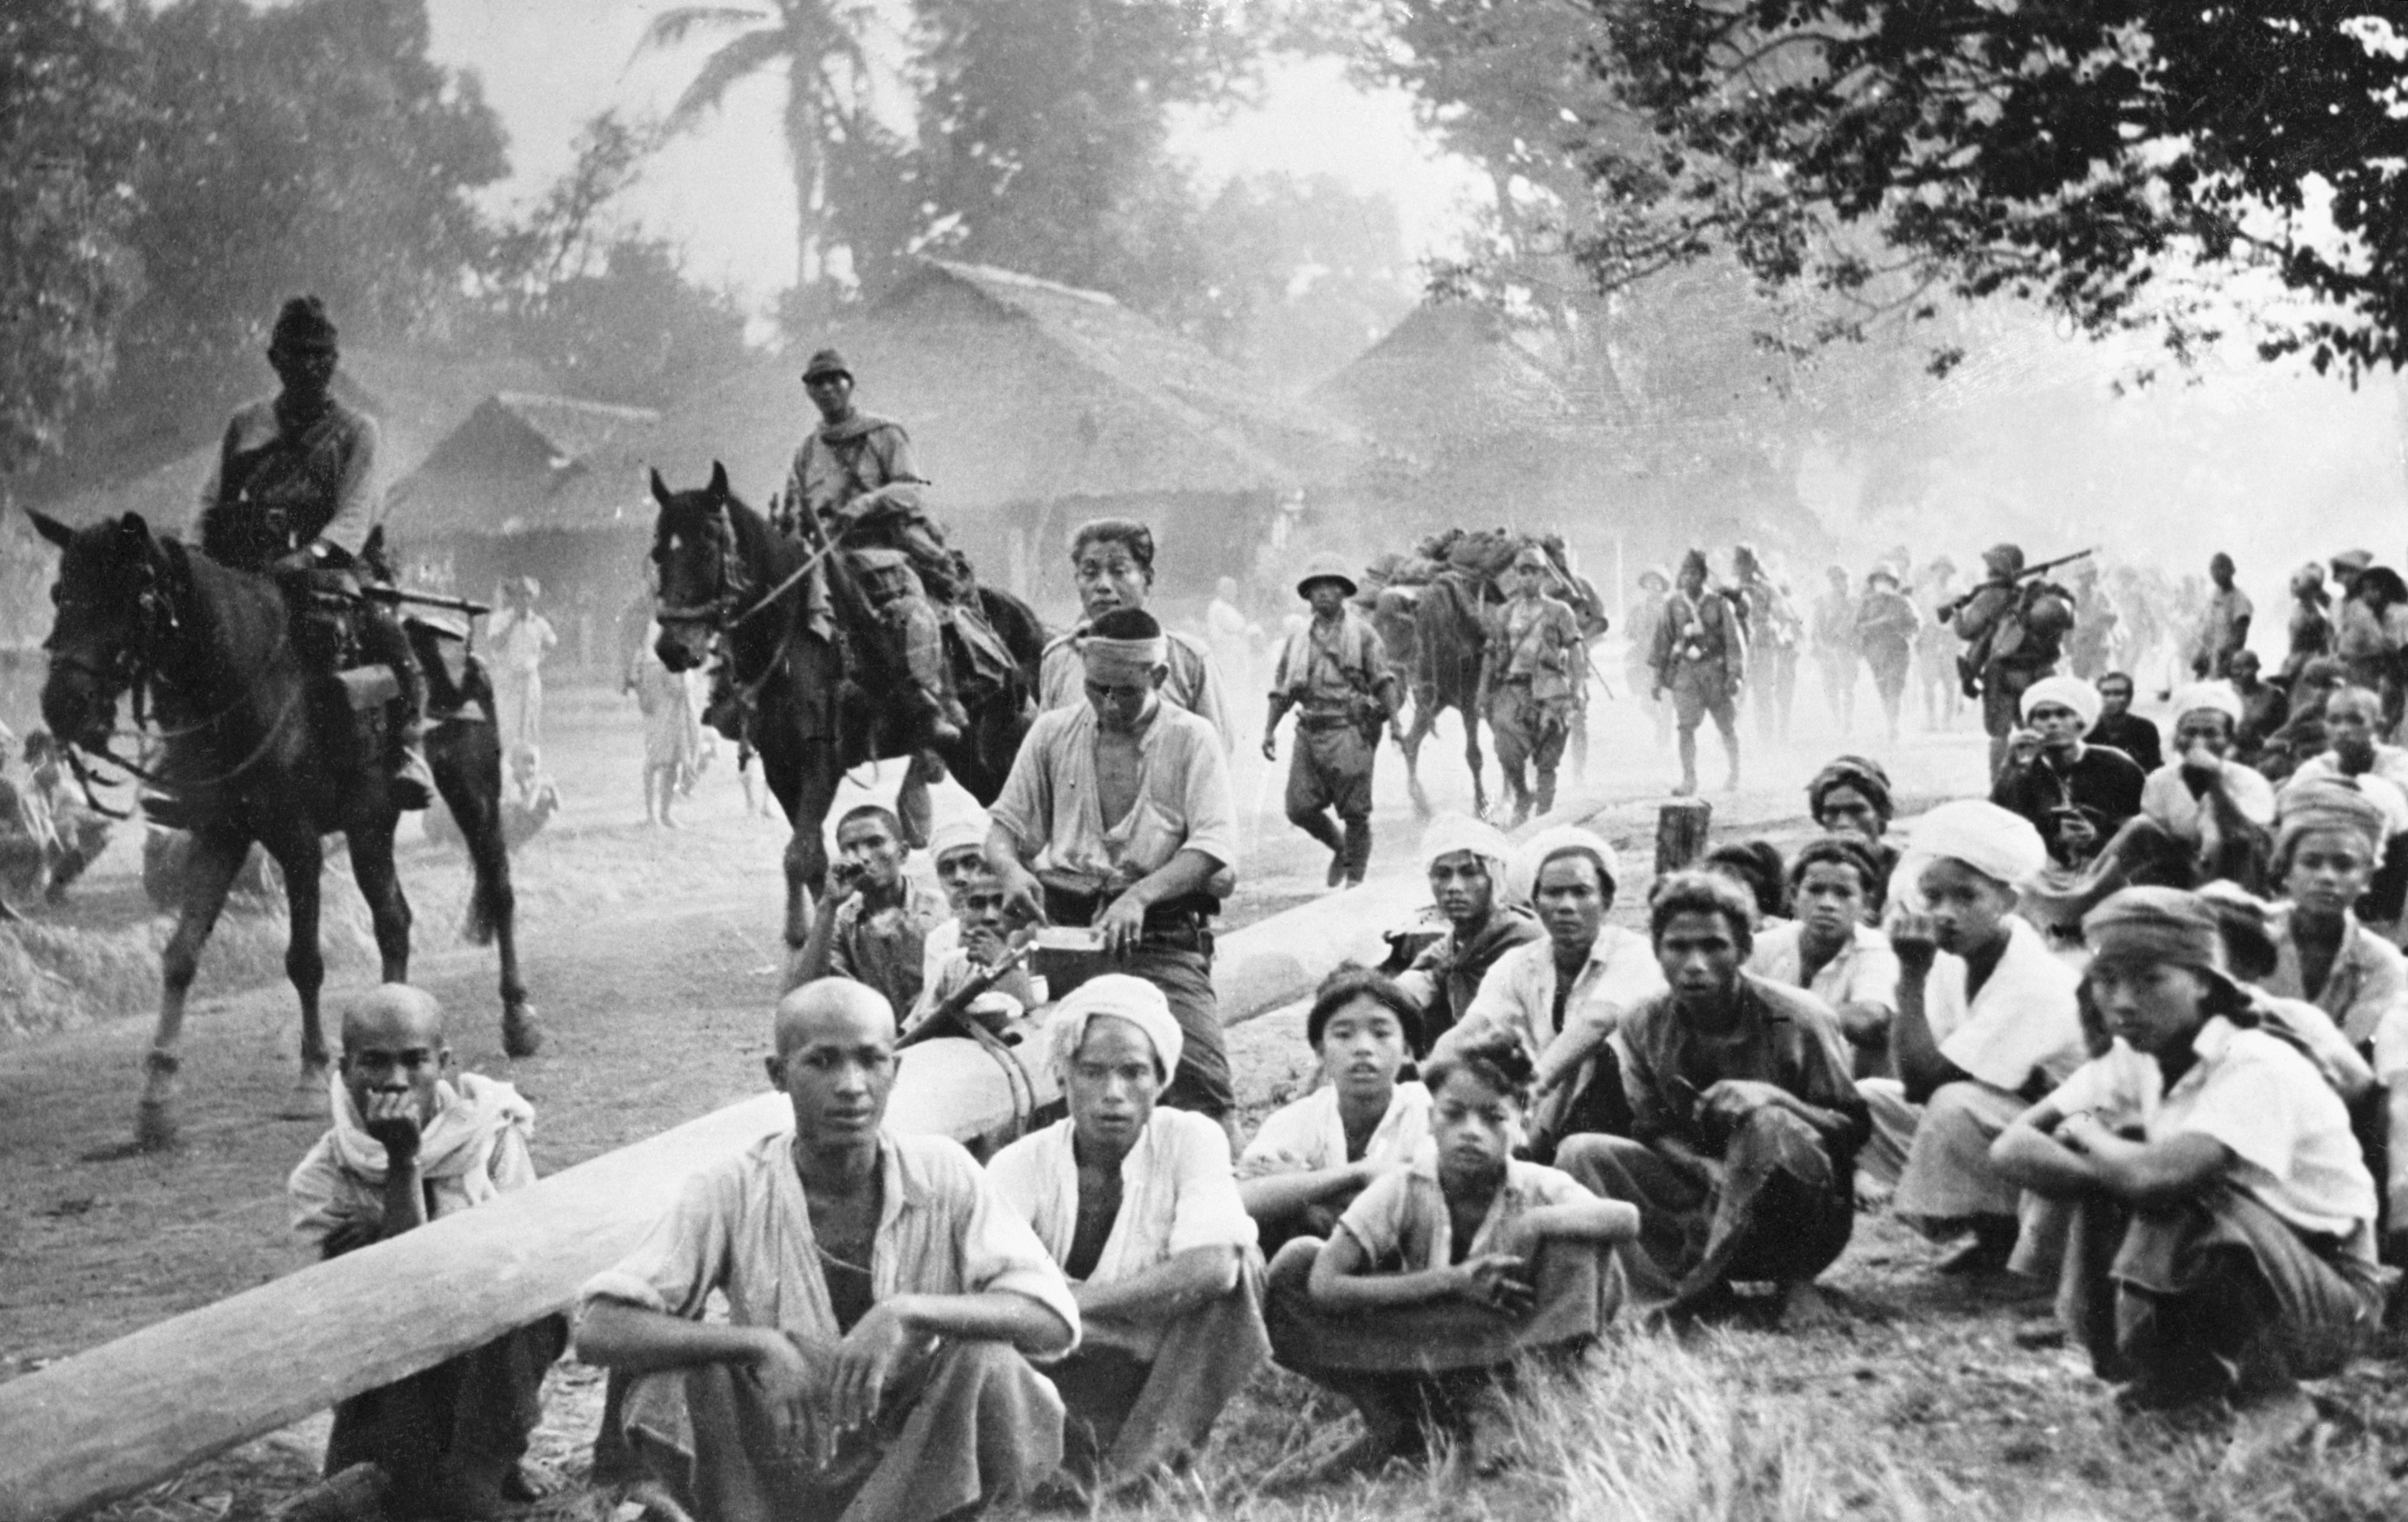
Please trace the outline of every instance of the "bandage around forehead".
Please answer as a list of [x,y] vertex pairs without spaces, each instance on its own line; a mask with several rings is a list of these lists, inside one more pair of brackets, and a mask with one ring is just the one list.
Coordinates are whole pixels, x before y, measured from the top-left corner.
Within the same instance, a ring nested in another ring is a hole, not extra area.
[[1176,1072],[1183,1046],[1183,1035],[1161,990],[1147,981],[1128,974],[1104,973],[1088,979],[1057,1004],[1050,1022],[1050,1056],[1055,1074],[1066,1080],[1090,1023],[1098,1016],[1111,1016],[1130,1022],[1150,1039],[1166,1079]]
[[1961,799],[1939,805],[1913,824],[1911,847],[1896,876],[1918,887],[1922,869],[1937,859],[1951,859],[2008,886],[2019,886],[2039,875],[2047,867],[2047,850],[2037,829],[2024,817],[1983,799]]
[[2051,704],[2064,707],[2075,712],[2086,730],[2097,723],[2103,707],[2103,700],[2095,686],[2075,677],[2056,675],[2033,683],[2021,695],[2019,713],[2026,722],[2029,721],[2036,708]]
[[1078,647],[1089,680],[1107,684],[1125,683],[1137,680],[1150,680],[1154,670],[1168,664],[1168,639],[1161,636],[1146,639],[1109,639],[1089,634],[1082,639]]
[[2237,693],[2225,682],[2200,682],[2184,685],[2173,694],[2172,711],[2177,726],[2186,716],[2202,711],[2212,711],[2225,714],[2236,727],[2243,718],[2243,705]]

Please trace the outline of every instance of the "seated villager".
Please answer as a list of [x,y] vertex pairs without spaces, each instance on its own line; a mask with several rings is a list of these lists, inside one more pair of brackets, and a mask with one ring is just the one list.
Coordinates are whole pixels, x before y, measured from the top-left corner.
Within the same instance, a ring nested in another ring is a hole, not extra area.
[[1462,814],[1443,814],[1433,820],[1425,831],[1421,849],[1436,908],[1448,925],[1444,935],[1419,954],[1397,983],[1420,1012],[1417,1053],[1423,1053],[1468,1012],[1489,969],[1512,948],[1541,940],[1544,932],[1527,910],[1512,899],[1509,865],[1514,851],[1502,833],[1483,821]]
[[2122,1400],[2138,1407],[2162,1407],[2229,1398],[2243,1418],[2229,1458],[2244,1460],[2307,1433],[2315,1419],[2296,1381],[2335,1373],[2379,1329],[2386,1286],[2374,1252],[2375,1185],[2361,1162],[2343,1101],[2293,1045],[2260,1027],[2247,997],[2225,973],[2215,919],[2191,894],[2139,887],[2114,897],[2090,915],[2088,988],[2116,1042],[2005,1129],[1992,1148],[1996,1168],[2022,1188],[2074,1205],[2057,1302],[2070,1332],[2086,1345],[2100,1377],[2126,1386]]
[[2242,764],[2255,768],[2270,738],[2283,726],[2289,714],[2290,696],[2283,686],[2262,680],[2260,659],[2254,652],[2243,650],[2233,654],[2229,665],[2229,682],[2242,708],[2230,755]]
[[2096,680],[2099,708],[2083,738],[2088,745],[2111,747],[2123,753],[2146,775],[2163,766],[2162,735],[2154,722],[2130,711],[2137,692],[2133,678],[2128,673],[2111,670]]
[[1030,1226],[1069,1281],[1083,1332],[1080,1349],[1044,1367],[1065,1403],[1065,1473],[1079,1483],[1141,1481],[1199,1451],[1221,1410],[1269,1355],[1261,1314],[1261,1264],[1254,1224],[1239,1195],[1226,1134],[1212,1119],[1154,1104],[1175,1069],[1182,1036],[1159,988],[1124,973],[1090,978],[1060,1003],[1050,1022],[1051,1059],[1067,1098],[1068,1117],[1004,1147],[990,1163],[989,1174],[1000,1197]]
[[1913,872],[1927,909],[1893,917],[1888,934],[1901,969],[1889,1047],[1896,1079],[1868,1078],[1857,1084],[1871,1110],[1875,1135],[1864,1165],[1875,1186],[1895,1183],[1894,1213],[1937,1241],[1971,1231],[1971,1240],[1939,1265],[1943,1272],[1992,1272],[2006,1267],[2017,1237],[2020,1190],[1991,1166],[1988,1147],[2000,1129],[2086,1057],[2077,1004],[2078,976],[2015,912],[2017,887],[2040,871],[2044,851],[2030,825],[1991,803],[1962,799],[1933,810],[1916,824],[1914,846],[1901,870]]
[[505,843],[513,849],[538,835],[563,804],[557,783],[543,768],[540,749],[534,744],[524,743],[513,746],[509,758],[508,783],[501,801]]
[[1531,1057],[1509,1033],[1492,1030],[1462,1041],[1430,1061],[1431,1140],[1405,1169],[1386,1172],[1354,1199],[1326,1242],[1305,1236],[1287,1242],[1271,1266],[1268,1314],[1273,1355],[1282,1365],[1354,1401],[1364,1418],[1364,1435],[1323,1469],[1325,1478],[1423,1456],[1432,1429],[1468,1449],[1478,1401],[1531,1356],[1578,1352],[1597,1339],[1619,1307],[1623,1286],[1614,1249],[1634,1237],[1641,1222],[1630,1205],[1600,1199],[1564,1171],[1512,1157],[1531,1079]]
[[1774,984],[1810,992],[1831,1011],[1850,1046],[1856,1076],[1889,1076],[1888,1036],[1895,1014],[1899,967],[1885,934],[1871,923],[1882,912],[1882,872],[1866,843],[1851,835],[1828,835],[1807,842],[1790,864],[1787,887],[1792,919],[1756,931],[1745,970]]
[[2327,748],[2296,767],[2282,791],[2311,782],[2343,780],[2355,786],[2385,812],[2384,839],[2366,894],[2357,910],[2361,917],[2387,927],[2399,919],[2408,894],[2408,752],[2378,739],[2384,723],[2382,696],[2365,687],[2341,686],[2328,697],[2325,707],[2324,736]]
[[2266,738],[2252,764],[2277,785],[2286,781],[2300,763],[2327,749],[2323,710],[2331,694],[2346,684],[2346,668],[2339,659],[2329,655],[2318,655],[2307,660],[2291,680],[2282,724]]
[[49,813],[52,841],[46,897],[53,905],[63,900],[68,888],[104,853],[111,834],[111,821],[96,811],[75,784],[60,746],[47,730],[35,729],[24,738],[23,755],[32,800]]
[[2046,830],[2051,813],[2071,806],[2094,810],[2111,832],[2140,811],[2146,773],[2125,752],[2085,740],[2100,710],[2100,693],[2089,684],[2069,676],[2051,676],[2034,683],[2022,694],[2020,710],[2025,726],[2009,738],[2006,756],[1991,793],[1990,801],[2026,818],[2036,829]]
[[943,899],[928,893],[903,869],[908,852],[899,820],[891,811],[873,803],[853,807],[840,818],[836,832],[837,854],[796,967],[796,984],[832,975],[862,983],[877,990],[891,1010],[910,1011],[917,1002],[923,984],[924,942],[931,929],[946,916]]
[[1527,879],[1545,936],[1510,949],[1491,965],[1460,1024],[1439,1041],[1440,1048],[1483,1030],[1512,1032],[1536,1057],[1528,1156],[1546,1162],[1562,1137],[1583,1131],[1627,1132],[1629,1114],[1619,1061],[1609,1040],[1630,1012],[1666,988],[1653,948],[1643,935],[1604,923],[1616,894],[1621,867],[1612,845],[1590,831],[1568,826],[1544,830],[1518,848],[1511,871],[1517,887]]
[[[537,1179],[528,1147],[535,1113],[510,1084],[452,1070],[442,1011],[431,994],[390,983],[359,997],[342,1013],[340,1059],[330,1090],[334,1122],[288,1179],[295,1231],[326,1259],[404,1234],[427,1221],[486,1204]],[[567,1343],[566,1322],[555,1314],[415,1375],[339,1403],[323,1462],[328,1476],[363,1462],[376,1464],[390,1483],[387,1509],[393,1516],[494,1517],[540,1494],[519,1467],[539,1419],[542,1377]]]
[[39,793],[12,777],[15,736],[0,725],[0,922],[18,918],[11,901],[30,901],[43,895],[50,880],[50,863],[59,847],[51,816]]
[[953,813],[933,826],[926,846],[929,862],[950,912],[928,928],[923,940],[923,992],[935,985],[943,970],[961,948],[965,895],[971,883],[992,875],[984,857],[984,843],[992,823],[982,810]]
[[[2199,899],[2217,917],[2229,971],[2248,991],[2264,1025],[2297,1044],[2356,1113],[2376,1088],[2376,1075],[2367,1057],[2323,1008],[2308,1000],[2271,992],[2268,985],[2277,977],[2282,964],[2280,907],[2252,897],[2230,883],[2218,881],[2198,889]],[[2408,1021],[2408,1000],[2401,1001],[2378,1024],[2374,1048],[2388,1050],[2383,1031]],[[2090,1032],[2094,1053],[2103,1048],[2103,1034]],[[2408,1035],[2408,1027],[2399,1027],[2396,1035]]]
[[1557,1149],[1557,1165],[1601,1195],[1640,1208],[1641,1234],[1624,1257],[1635,1300],[1673,1313],[1702,1311],[1727,1298],[1735,1282],[1773,1283],[1785,1302],[1840,1256],[1853,1229],[1853,1162],[1869,1131],[1865,1106],[1850,1079],[1846,1044],[1830,1012],[1813,996],[1778,986],[1742,970],[1751,945],[1748,905],[1737,885],[1711,873],[1683,872],[1659,883],[1650,904],[1651,939],[1669,988],[1627,1016],[1617,1036],[1631,1117],[1629,1136],[1586,1135],[1570,1138]]
[[1755,926],[1759,929],[1781,921],[1785,910],[1785,863],[1778,848],[1760,839],[1725,843],[1709,850],[1698,864],[1700,869],[1724,874],[1745,889],[1756,911]]
[[1407,1167],[1429,1134],[1429,1092],[1423,1084],[1401,1077],[1412,1055],[1410,1036],[1419,1014],[1392,982],[1371,970],[1349,968],[1325,979],[1307,1015],[1306,1036],[1321,1065],[1322,1084],[1266,1117],[1238,1160],[1239,1190],[1270,1253],[1297,1235],[1326,1237],[1360,1192],[1386,1172]]
[[[1068,1353],[1079,1340],[1079,1312],[1057,1265],[968,1153],[949,1139],[890,1133],[882,1123],[897,1069],[893,1015],[873,989],[830,978],[788,992],[778,1007],[767,1074],[791,1100],[795,1125],[710,1165],[688,1181],[672,1209],[626,1258],[582,1288],[577,1346],[582,1360],[632,1373],[624,1423],[638,1457],[699,1521],[841,1515],[849,1522],[936,1522],[1032,1489],[1059,1464],[1064,1410],[1054,1388],[1025,1358]],[[703,1319],[714,1291],[725,1299],[726,1321]]]
[[1826,833],[1853,835],[1861,839],[1874,857],[1880,877],[1874,892],[1876,903],[1886,900],[1889,882],[1900,854],[1899,848],[1885,838],[1894,811],[1892,786],[1885,771],[1876,761],[1861,756],[1842,754],[1825,766],[1806,786],[1811,818]]
[[910,1031],[948,1004],[962,1004],[961,1012],[996,1031],[1038,1003],[1038,989],[1024,960],[1013,961],[1012,953],[1033,934],[1033,927],[1013,928],[1008,892],[1001,881],[984,870],[982,854],[979,874],[962,885],[955,916],[937,928],[950,931],[951,949],[932,973],[925,974],[917,1002],[904,1025]]

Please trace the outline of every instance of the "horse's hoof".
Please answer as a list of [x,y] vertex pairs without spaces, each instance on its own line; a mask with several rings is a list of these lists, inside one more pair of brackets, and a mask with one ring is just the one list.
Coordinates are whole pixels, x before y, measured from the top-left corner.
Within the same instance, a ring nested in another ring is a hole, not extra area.
[[172,1100],[154,1100],[146,1097],[137,1106],[135,1141],[136,1149],[146,1154],[174,1150],[180,1145],[180,1126],[177,1108]]
[[330,1070],[326,1062],[322,1059],[314,1063],[305,1061],[279,1113],[279,1118],[292,1120],[326,1120],[329,1113],[328,1089]]
[[511,1058],[530,1057],[538,1054],[542,1044],[542,1029],[534,1009],[531,1005],[520,1004],[506,1008],[502,1028],[504,1052]]

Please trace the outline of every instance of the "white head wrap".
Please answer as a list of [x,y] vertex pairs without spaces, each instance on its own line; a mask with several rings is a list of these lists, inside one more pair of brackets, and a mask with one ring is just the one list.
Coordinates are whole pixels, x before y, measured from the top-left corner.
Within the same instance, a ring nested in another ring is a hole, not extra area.
[[1570,847],[1593,852],[1604,865],[1610,893],[1622,880],[1621,866],[1613,847],[1601,837],[1577,826],[1560,825],[1541,831],[1516,848],[1507,869],[1515,898],[1523,900],[1534,899],[1539,872],[1547,856]]
[[927,844],[928,858],[932,863],[941,860],[947,854],[968,848],[982,848],[990,829],[990,821],[984,811],[974,811],[954,814],[934,827]]
[[2047,865],[2047,850],[2037,829],[2024,817],[1983,799],[1961,799],[1939,805],[1913,823],[1910,846],[1894,876],[1894,881],[1918,886],[1922,870],[1936,859],[1955,859],[1975,871],[2011,886],[2020,886],[2038,876]]
[[1090,675],[1104,679],[1146,678],[1154,668],[1167,665],[1168,642],[1166,636],[1157,635],[1149,639],[1110,639],[1090,634],[1081,637],[1076,646]]
[[2043,704],[2055,704],[2070,709],[2078,715],[2086,730],[2097,724],[2104,703],[2095,687],[2080,679],[2064,675],[2054,675],[2032,683],[2021,696],[2019,713],[2028,722],[2035,708]]
[[2243,718],[2243,705],[2239,696],[2227,682],[2195,682],[2178,689],[2173,696],[2172,711],[2176,725],[2187,714],[2203,711],[2224,712],[2236,727]]
[[1050,1056],[1056,1076],[1065,1080],[1090,1022],[1097,1016],[1115,1016],[1139,1027],[1152,1041],[1165,1078],[1176,1072],[1183,1046],[1183,1035],[1161,990],[1151,983],[1128,974],[1104,973],[1088,979],[1057,1004],[1050,1021]]
[[1512,843],[1500,830],[1473,816],[1450,812],[1432,819],[1422,839],[1421,853],[1426,870],[1444,856],[1466,851],[1486,859],[1499,902],[1521,902],[1526,896],[1515,895],[1509,867],[1515,854]]

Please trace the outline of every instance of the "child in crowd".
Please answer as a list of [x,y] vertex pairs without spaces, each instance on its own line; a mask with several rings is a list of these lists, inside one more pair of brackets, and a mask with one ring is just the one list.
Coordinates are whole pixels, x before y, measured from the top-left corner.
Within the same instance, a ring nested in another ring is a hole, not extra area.
[[1306,1034],[1326,1082],[1268,1116],[1244,1150],[1238,1166],[1241,1197],[1261,1230],[1264,1248],[1272,1252],[1297,1235],[1326,1237],[1361,1191],[1385,1174],[1407,1167],[1428,1135],[1430,1097],[1425,1084],[1401,1077],[1411,1060],[1415,1009],[1389,979],[1366,969],[1345,968],[1324,982],[1307,1016]]
[[1572,1351],[1587,1345],[1612,1318],[1623,1296],[1615,1247],[1637,1238],[1638,1210],[1598,1198],[1563,1171],[1513,1158],[1532,1083],[1533,1060],[1515,1036],[1493,1030],[1475,1034],[1431,1059],[1432,1146],[1420,1150],[1411,1167],[1383,1174],[1349,1205],[1327,1242],[1297,1237],[1283,1248],[1272,1268],[1268,1320],[1275,1359],[1356,1403],[1366,1426],[1363,1436],[1324,1469],[1324,1476],[1376,1470],[1392,1458],[1418,1456],[1426,1426],[1441,1429],[1468,1447],[1474,1403],[1527,1355]]
[[[510,1084],[471,1073],[452,1073],[440,1007],[431,996],[408,984],[386,984],[360,998],[343,1012],[340,1059],[331,1092],[335,1124],[304,1157],[288,1181],[295,1231],[326,1259],[403,1234],[428,1221],[491,1202],[536,1181],[529,1150],[534,1111]],[[519,1466],[540,1414],[541,1379],[568,1340],[565,1318],[555,1314],[415,1375],[339,1403],[323,1464],[329,1476],[364,1461],[381,1468],[390,1485],[389,1515],[487,1519],[540,1495]]]

